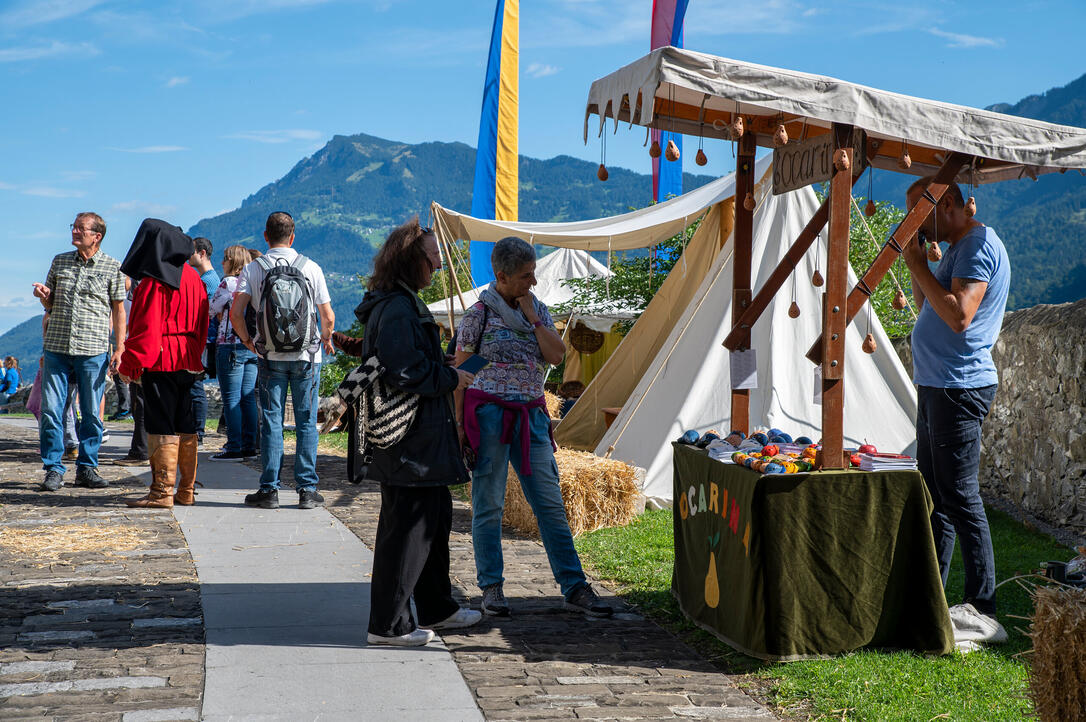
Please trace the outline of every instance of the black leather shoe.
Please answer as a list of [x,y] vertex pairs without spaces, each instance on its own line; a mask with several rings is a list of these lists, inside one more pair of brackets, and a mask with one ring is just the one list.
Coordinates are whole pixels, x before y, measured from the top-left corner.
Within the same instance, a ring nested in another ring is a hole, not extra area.
[[269,491],[259,491],[246,495],[245,500],[245,504],[247,505],[265,509],[275,509],[279,507],[278,493],[276,489]]
[[298,509],[312,509],[323,505],[325,498],[315,490],[304,490],[299,493],[299,500]]
[[46,472],[45,478],[39,488],[39,491],[58,491],[63,485],[63,477],[59,472],[51,470]]
[[96,468],[85,466],[79,466],[77,470],[75,481],[75,486],[94,489],[105,488],[109,486],[109,482],[99,475]]

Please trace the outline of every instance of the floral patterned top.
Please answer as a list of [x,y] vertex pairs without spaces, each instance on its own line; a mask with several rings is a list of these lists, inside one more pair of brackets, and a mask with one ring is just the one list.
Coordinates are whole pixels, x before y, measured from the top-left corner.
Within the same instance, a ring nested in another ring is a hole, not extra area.
[[[509,328],[498,313],[490,309],[484,314],[484,304],[478,301],[466,313],[457,332],[457,350],[481,355],[491,363],[478,373],[471,388],[509,400],[530,400],[542,396],[544,391],[544,376],[547,366],[533,331],[525,332]],[[535,298],[536,315],[544,325],[554,331],[554,322],[545,304]],[[484,316],[486,327],[482,328]]]

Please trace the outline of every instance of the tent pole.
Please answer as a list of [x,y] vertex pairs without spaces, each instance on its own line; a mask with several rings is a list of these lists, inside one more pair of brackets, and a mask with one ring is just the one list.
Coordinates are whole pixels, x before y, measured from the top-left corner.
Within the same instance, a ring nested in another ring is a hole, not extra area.
[[843,412],[845,369],[846,303],[847,297],[850,206],[854,162],[852,146],[853,126],[835,123],[833,127],[835,155],[843,148],[849,162],[843,169],[835,166],[831,180],[828,200],[829,223],[826,290],[823,297],[823,336],[829,340],[823,346],[822,363],[822,449],[819,467],[825,469],[841,469],[848,465],[843,453]]
[[448,272],[451,280],[450,282],[455,289],[463,310],[466,312],[467,308],[457,276],[453,271],[453,265],[451,261],[452,257],[452,253],[447,240],[442,239],[445,249],[446,257],[450,259],[448,266]]
[[[927,192],[908,213],[895,230],[858,283],[848,296],[846,323],[851,321],[866,302],[869,295],[883,278],[902,250],[915,240],[917,231],[962,168],[970,162],[970,156],[953,151],[948,157],[928,187]],[[820,335],[807,353],[807,358],[814,363],[821,363],[823,339]]]
[[[736,169],[735,216],[734,235],[732,321],[736,324],[751,303],[753,210],[745,207],[744,199],[754,191],[754,173],[756,146],[755,133],[746,133],[740,138]],[[750,396],[748,389],[733,389],[731,401],[731,428],[748,434],[750,430],[749,407]],[[750,349],[750,333],[748,328],[738,342],[738,349]]]

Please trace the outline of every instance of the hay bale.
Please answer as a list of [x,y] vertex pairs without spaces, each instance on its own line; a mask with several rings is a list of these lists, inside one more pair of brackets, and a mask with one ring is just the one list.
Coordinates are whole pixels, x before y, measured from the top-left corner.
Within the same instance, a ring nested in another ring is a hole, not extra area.
[[[637,514],[639,491],[635,478],[636,472],[634,467],[618,461],[603,459],[593,454],[559,447],[555,454],[559,475],[562,494],[571,531],[574,536],[601,528],[627,525]],[[530,506],[525,498],[515,471],[509,466],[503,519],[507,524],[538,539],[538,527]]]
[[0,530],[0,551],[9,553],[19,558],[33,560],[41,566],[58,561],[66,554],[89,552],[99,552],[109,555],[114,552],[131,550],[143,547],[149,541],[147,532],[132,526],[96,526],[80,524],[76,525],[49,525],[24,529],[11,528]]
[[1040,587],[1033,593],[1035,609],[1030,632],[1034,648],[1029,677],[1030,694],[1038,717],[1044,722],[1063,722],[1086,719],[1086,648],[1086,589]]

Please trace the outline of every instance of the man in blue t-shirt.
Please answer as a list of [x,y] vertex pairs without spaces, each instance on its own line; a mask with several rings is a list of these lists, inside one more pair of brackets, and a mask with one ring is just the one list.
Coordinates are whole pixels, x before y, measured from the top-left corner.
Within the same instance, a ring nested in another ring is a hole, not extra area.
[[[1010,266],[1006,250],[995,232],[967,214],[960,188],[952,183],[920,230],[918,242],[907,245],[902,255],[911,273],[913,293],[920,312],[911,335],[914,361],[913,379],[918,388],[917,461],[935,505],[931,520],[943,584],[946,584],[956,536],[960,539],[965,572],[963,604],[950,608],[955,627],[980,628],[976,641],[1004,641],[1007,634],[996,620],[994,550],[978,483],[982,425],[996,393],[998,378],[991,352],[1001,330],[1010,280]],[[923,241],[948,243],[949,247],[934,272],[929,268]],[[917,180],[906,193],[909,209],[919,201],[933,177]]]

